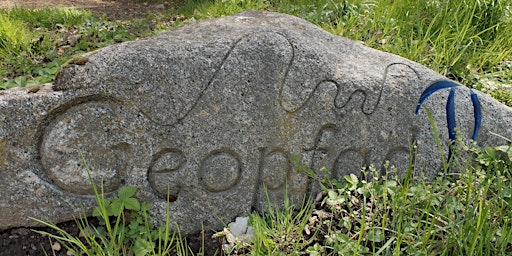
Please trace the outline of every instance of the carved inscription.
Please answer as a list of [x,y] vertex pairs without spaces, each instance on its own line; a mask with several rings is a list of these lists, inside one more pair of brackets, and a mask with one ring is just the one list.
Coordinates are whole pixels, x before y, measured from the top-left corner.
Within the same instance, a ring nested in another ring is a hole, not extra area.
[[[187,211],[205,211],[211,215],[220,211],[237,213],[239,209],[264,208],[267,195],[272,200],[282,201],[286,186],[293,201],[299,203],[306,193],[320,189],[303,174],[294,171],[292,159],[299,155],[299,164],[304,164],[316,171],[326,166],[331,177],[339,179],[350,173],[360,174],[362,167],[373,163],[382,167],[387,159],[401,169],[407,164],[410,130],[402,129],[402,134],[395,134],[395,127],[409,120],[399,115],[393,116],[398,121],[381,127],[381,117],[391,108],[380,108],[378,104],[388,104],[389,99],[381,96],[392,86],[386,77],[398,73],[408,81],[418,79],[408,66],[392,64],[378,84],[360,86],[337,80],[338,73],[331,78],[313,79],[297,80],[301,72],[309,72],[308,77],[318,77],[318,70],[322,70],[322,62],[314,56],[301,56],[301,48],[281,34],[273,32],[261,32],[242,37],[234,42],[215,72],[192,98],[198,100],[181,105],[171,91],[165,91],[166,97],[156,95],[159,90],[139,90],[140,95],[128,95],[119,99],[112,95],[95,95],[99,99],[72,104],[65,110],[52,114],[40,146],[41,163],[48,177],[57,188],[79,195],[92,195],[84,163],[77,157],[80,150],[88,164],[92,178],[96,183],[103,182],[106,193],[116,191],[122,184],[138,186],[142,192],[157,195],[158,201],[168,197],[174,206]],[[162,100],[169,100],[169,109],[159,112],[152,103],[157,102],[159,108],[168,106]],[[314,59],[306,69],[300,63]],[[386,146],[372,147],[373,142]],[[173,104],[182,106],[172,109]],[[231,202],[226,205],[218,206],[224,202]]]
[[[127,166],[125,160],[126,154],[130,146],[121,139],[123,132],[118,123],[119,115],[116,110],[112,108],[110,103],[102,102],[92,102],[78,105],[71,108],[55,118],[48,127],[41,145],[41,160],[43,168],[56,185],[66,191],[78,194],[89,195],[93,194],[88,175],[85,169],[86,163],[90,169],[91,178],[98,183],[102,182],[106,193],[115,191],[120,185]],[[83,158],[78,154],[82,153]]]
[[285,183],[288,175],[292,168],[292,164],[290,160],[289,153],[281,149],[276,149],[263,157],[262,168],[262,179],[263,183],[268,189],[275,190],[281,188]]
[[[131,146],[123,141],[123,131],[117,122],[124,123],[126,119],[112,103],[102,102],[87,102],[72,107],[55,118],[49,125],[41,146],[42,164],[47,174],[58,187],[69,192],[84,195],[93,195],[85,169],[86,159],[94,182],[103,182],[105,193],[115,191],[123,181],[128,167],[125,160]],[[361,172],[361,168],[370,164],[368,149],[344,148],[336,143],[343,134],[339,131],[344,128],[335,124],[326,124],[318,131],[309,134],[318,134],[316,145],[299,153],[311,159],[310,167],[316,170],[327,166],[332,178],[341,179],[345,174]],[[200,157],[200,165],[197,171],[201,185],[209,192],[218,193],[235,188],[244,170],[244,156],[231,149],[216,149]],[[156,153],[147,172],[147,178],[152,189],[164,198],[169,193],[172,201],[176,201],[182,188],[188,186],[182,179],[189,156],[178,148],[164,148]],[[255,180],[260,180],[266,189],[273,190],[282,189],[285,183],[289,182],[290,174],[293,170],[292,157],[293,152],[281,147],[270,149],[261,149],[256,174],[251,176]],[[409,151],[405,146],[388,150],[385,158],[401,170],[407,165],[403,160],[408,158]],[[83,153],[84,159],[77,158],[78,152]]]
[[212,192],[222,192],[234,187],[239,179],[242,168],[240,161],[238,160],[239,156],[232,152],[226,151],[217,151],[219,152],[214,152],[203,160],[201,167],[200,177],[206,189]]
[[182,170],[186,160],[186,156],[178,149],[164,149],[156,155],[156,157],[153,161],[148,171],[148,180],[154,190],[164,198],[169,195],[171,202],[176,200],[181,188],[185,185],[181,177]]
[[332,178],[337,178],[335,179],[342,180],[343,176],[349,173],[359,173],[362,167],[367,165],[365,159],[365,155],[361,152],[354,149],[348,149],[341,152],[336,159],[333,167],[332,168]]

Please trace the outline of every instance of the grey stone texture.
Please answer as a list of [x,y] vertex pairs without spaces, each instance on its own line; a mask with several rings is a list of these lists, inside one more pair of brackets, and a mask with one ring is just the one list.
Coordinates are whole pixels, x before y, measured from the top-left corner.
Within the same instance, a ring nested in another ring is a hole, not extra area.
[[[419,142],[415,156],[416,173],[432,177],[438,172],[441,164],[430,124],[424,109],[416,116],[414,111],[421,93],[432,82],[446,78],[418,64],[400,57],[365,47],[361,43],[334,36],[299,18],[281,14],[251,11],[232,16],[192,23],[147,39],[113,45],[72,60],[63,67],[55,84],[40,85],[38,89],[18,88],[0,92],[0,229],[34,225],[29,217],[58,222],[71,219],[82,211],[90,213],[95,204],[85,167],[84,159],[96,184],[103,183],[105,193],[112,197],[121,186],[129,185],[138,187],[137,197],[152,203],[151,217],[160,225],[165,219],[166,196],[169,192],[172,225],[178,223],[184,234],[207,228],[219,229],[239,216],[246,216],[254,210],[264,210],[268,198],[276,202],[282,201],[285,183],[292,202],[301,202],[304,197],[318,191],[319,187],[303,173],[295,171],[294,164],[299,163],[315,170],[326,167],[331,177],[340,178],[350,173],[361,174],[361,167],[372,164],[383,173],[386,159],[403,175],[410,157],[410,144]],[[481,145],[497,145],[505,143],[490,131],[511,138],[512,110],[488,96],[478,92],[482,104],[483,122],[478,140]],[[473,126],[473,111],[468,88],[459,86],[456,93],[456,106],[458,126],[463,138],[470,138]],[[445,110],[447,90],[430,97],[425,104],[433,114],[442,141],[447,141]]]

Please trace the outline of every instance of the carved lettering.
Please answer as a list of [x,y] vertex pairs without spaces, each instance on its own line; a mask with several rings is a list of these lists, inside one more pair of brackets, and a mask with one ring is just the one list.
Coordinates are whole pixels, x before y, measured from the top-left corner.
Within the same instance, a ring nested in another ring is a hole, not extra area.
[[204,159],[201,165],[201,170],[200,174],[201,180],[206,189],[212,192],[220,192],[228,190],[234,187],[239,180],[242,167],[239,158],[236,153],[227,150],[223,151],[213,152]]
[[151,186],[158,194],[165,199],[168,193],[171,201],[176,201],[181,188],[184,186],[182,178],[182,168],[186,161],[184,154],[179,149],[164,149],[156,155],[156,157],[148,171],[148,180]]
[[286,153],[281,149],[277,149],[269,153],[264,156],[261,169],[262,169],[262,180],[267,189],[274,190],[278,189],[282,187],[286,181],[288,174],[291,170],[291,162],[287,153]]
[[90,195],[94,194],[92,190],[86,168],[86,161],[93,181],[98,184],[103,183],[105,193],[114,191],[120,186],[126,167],[125,159],[129,149],[129,145],[123,142],[119,136],[121,133],[119,125],[114,121],[120,117],[109,103],[102,102],[90,102],[73,107],[55,118],[47,128],[41,146],[41,163],[47,174],[56,185],[66,191],[83,195]]

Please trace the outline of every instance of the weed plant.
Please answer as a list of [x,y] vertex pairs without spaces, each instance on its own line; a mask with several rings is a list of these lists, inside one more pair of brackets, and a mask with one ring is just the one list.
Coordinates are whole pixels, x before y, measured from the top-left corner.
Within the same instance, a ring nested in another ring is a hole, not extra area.
[[186,245],[186,241],[180,236],[179,227],[175,232],[170,231],[169,206],[166,211],[166,222],[164,226],[156,227],[149,221],[150,204],[146,202],[140,202],[134,196],[137,188],[131,186],[123,187],[119,189],[117,198],[110,199],[105,196],[102,186],[99,191],[92,179],[86,162],[83,161],[95,195],[97,206],[91,214],[99,219],[100,224],[98,227],[90,225],[85,212],[76,220],[82,237],[76,237],[68,233],[52,223],[36,219],[32,219],[58,232],[57,236],[46,231],[32,230],[36,232],[54,239],[65,247],[70,255],[107,255],[111,256],[120,255],[133,255],[137,256],[150,255],[189,255],[189,249]]
[[509,255],[512,251],[512,218],[510,214],[512,199],[512,151],[510,145],[495,147],[478,148],[474,144],[466,145],[459,139],[457,144],[459,154],[454,155],[451,164],[459,168],[448,168],[448,170],[463,170],[459,172],[442,172],[433,180],[429,182],[413,176],[414,170],[412,162],[409,166],[405,177],[398,177],[395,167],[385,165],[386,173],[382,174],[372,166],[362,169],[366,177],[372,177],[370,181],[360,180],[355,174],[347,175],[341,180],[330,179],[324,167],[324,176],[318,176],[312,171],[307,172],[324,188],[324,198],[312,206],[308,203],[299,211],[294,212],[289,205],[283,209],[270,207],[271,211],[265,215],[253,214],[251,218],[255,231],[255,236],[251,243],[240,243],[228,255],[402,255]]
[[[448,255],[510,255],[512,251],[512,158],[512,149],[510,145],[481,148],[458,139],[455,144],[457,148],[447,168],[431,181],[414,176],[414,163],[410,162],[405,177],[398,177],[397,173],[403,173],[392,166],[385,165],[386,173],[381,173],[371,166],[362,170],[365,177],[371,177],[371,181],[361,180],[354,174],[348,175],[341,180],[331,179],[326,168],[322,169],[323,175],[319,176],[312,170],[305,170],[323,189],[322,197],[313,204],[311,200],[306,200],[302,206],[291,205],[289,200],[284,200],[284,207],[279,207],[269,200],[266,214],[253,213],[250,217],[250,223],[254,228],[254,236],[252,240],[239,241],[223,253],[227,255]],[[37,231],[58,241],[76,255],[193,255],[178,232],[169,231],[169,211],[166,215],[167,225],[159,228],[153,227],[147,219],[148,204],[134,199],[135,187],[124,187],[119,190],[117,198],[108,199],[93,185],[98,205],[93,214],[101,220],[100,228],[92,226],[84,219],[77,220],[84,238],[73,237],[53,224],[37,220],[57,231],[58,235]]]
[[291,204],[287,196],[287,189],[285,188],[285,194],[284,207],[277,207],[274,203],[267,200],[268,206],[267,212],[260,214],[255,213],[251,215],[251,223],[255,229],[255,233],[252,246],[250,252],[254,255],[299,255],[306,250],[315,239],[307,236],[309,235],[303,231],[308,224],[312,209],[311,200],[304,201],[303,206],[298,208]]
[[[449,158],[444,157],[441,142],[437,140],[444,168],[434,180],[428,181],[421,177],[415,177],[414,162],[411,158],[404,177],[398,177],[399,170],[386,163],[384,173],[377,171],[374,166],[362,169],[363,177],[369,177],[371,181],[361,180],[354,174],[346,175],[343,180],[330,179],[327,168],[320,169],[323,175],[318,176],[315,171],[302,167],[297,168],[318,182],[324,193],[311,210],[311,204],[306,204],[296,215],[292,214],[286,200],[284,210],[270,207],[269,215],[251,215],[256,234],[252,244],[240,244],[232,248],[244,247],[250,249],[249,253],[255,255],[298,255],[305,253],[312,255],[491,255],[509,255],[512,251],[512,218],[510,214],[512,199],[512,144],[496,147],[478,147],[472,140],[468,145],[458,135],[455,141],[447,142],[452,149]],[[429,110],[425,108],[431,124],[434,134],[438,134]]]

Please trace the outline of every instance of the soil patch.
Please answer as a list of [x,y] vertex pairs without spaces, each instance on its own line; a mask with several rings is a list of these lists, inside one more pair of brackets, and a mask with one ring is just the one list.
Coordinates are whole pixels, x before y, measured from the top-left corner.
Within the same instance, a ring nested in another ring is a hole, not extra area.
[[145,1],[143,2],[139,0],[116,0],[112,1],[92,0],[48,0],[44,1],[36,0],[4,0],[0,2],[0,8],[13,8],[17,7],[38,8],[43,8],[47,7],[54,8],[72,8],[90,10],[97,16],[101,17],[105,16],[108,20],[126,20],[130,19],[143,18],[150,14],[154,14],[177,8],[180,3],[178,0],[170,1],[161,0]]
[[[31,230],[39,230],[58,235],[55,230],[45,227],[29,228],[21,227],[23,228],[14,228],[0,232],[0,256],[21,256],[28,255],[32,256],[43,255],[68,256],[68,251],[65,247],[54,240],[34,232]],[[187,244],[194,253],[194,255],[199,255],[204,251],[204,255],[222,255],[221,251],[221,242],[217,239],[211,239],[213,231],[206,231],[203,233],[193,234],[186,237]],[[58,224],[59,227],[75,237],[80,237],[80,230],[74,221],[70,221]],[[93,226],[99,226],[98,220],[92,217],[87,220]]]

